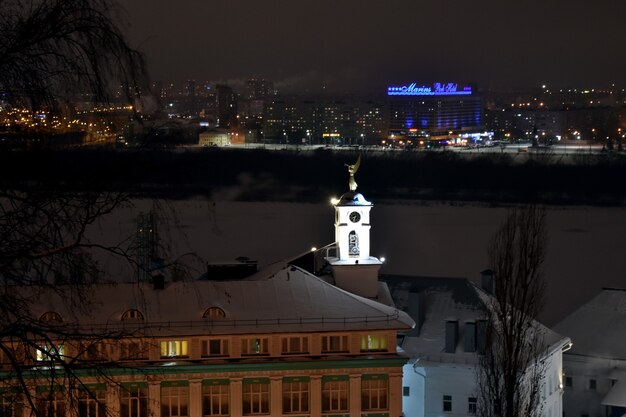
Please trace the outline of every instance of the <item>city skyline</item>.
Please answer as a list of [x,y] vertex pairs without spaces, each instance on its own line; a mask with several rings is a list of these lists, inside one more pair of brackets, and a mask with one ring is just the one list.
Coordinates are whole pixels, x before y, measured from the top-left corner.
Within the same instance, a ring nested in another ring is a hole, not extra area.
[[552,88],[622,86],[626,84],[626,58],[623,53],[625,43],[620,19],[626,12],[626,4],[615,1],[602,1],[590,5],[583,1],[526,2],[522,4],[484,0],[477,3],[448,2],[441,4],[430,0],[417,3],[402,0],[389,4],[348,0],[337,4],[326,1],[272,2],[237,1],[204,3],[187,0],[179,2],[137,0],[124,5],[122,15],[131,43],[146,54],[152,79],[179,82],[185,79],[216,80],[236,86],[252,75],[273,80],[277,89],[284,92],[378,93],[392,84],[445,82],[474,83],[485,89],[510,89],[538,87],[545,84]]

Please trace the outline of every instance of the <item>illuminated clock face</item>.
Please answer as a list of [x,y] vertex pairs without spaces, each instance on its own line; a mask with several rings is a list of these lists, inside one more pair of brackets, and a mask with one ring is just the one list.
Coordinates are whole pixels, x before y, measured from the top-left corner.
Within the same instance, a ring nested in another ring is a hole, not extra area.
[[357,212],[351,212],[349,215],[349,217],[350,221],[354,223],[358,222],[361,218],[360,214]]

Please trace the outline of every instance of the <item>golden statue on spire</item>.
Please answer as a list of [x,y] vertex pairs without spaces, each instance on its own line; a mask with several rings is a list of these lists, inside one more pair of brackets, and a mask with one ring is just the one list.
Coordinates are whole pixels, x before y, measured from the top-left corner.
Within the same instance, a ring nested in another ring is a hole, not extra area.
[[350,191],[356,191],[357,187],[357,183],[356,183],[354,175],[355,175],[359,168],[361,160],[360,154],[357,160],[354,165],[345,164],[346,167],[348,167],[348,171],[350,176],[349,179],[349,187]]

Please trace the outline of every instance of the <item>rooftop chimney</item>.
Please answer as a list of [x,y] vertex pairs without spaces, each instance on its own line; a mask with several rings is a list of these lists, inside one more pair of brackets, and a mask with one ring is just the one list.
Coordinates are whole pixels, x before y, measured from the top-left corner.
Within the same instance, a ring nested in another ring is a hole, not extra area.
[[408,334],[412,336],[419,336],[421,328],[423,324],[424,320],[424,314],[425,309],[424,300],[424,294],[421,292],[409,292],[409,298],[408,313],[415,322],[415,326]]
[[152,277],[153,283],[153,288],[156,290],[163,290],[165,285],[165,280],[164,275],[160,274],[157,274]]
[[486,269],[481,272],[481,286],[484,291],[493,296],[495,292],[495,281],[494,272],[490,269]]

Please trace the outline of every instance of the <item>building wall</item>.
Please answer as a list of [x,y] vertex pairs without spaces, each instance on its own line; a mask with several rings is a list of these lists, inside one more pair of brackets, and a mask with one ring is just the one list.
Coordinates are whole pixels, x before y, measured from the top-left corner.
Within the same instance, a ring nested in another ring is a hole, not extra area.
[[[110,411],[123,409],[122,396],[128,396],[132,389],[142,390],[146,398],[142,408],[149,408],[149,417],[197,417],[213,415],[203,407],[208,401],[210,387],[222,391],[218,401],[227,402],[229,415],[234,417],[256,414],[278,416],[285,414],[316,417],[328,415],[392,417],[402,415],[402,365],[407,361],[396,354],[395,330],[380,331],[352,331],[337,333],[287,333],[210,336],[188,336],[114,340],[92,344],[96,349],[90,349],[82,342],[67,343],[58,350],[68,357],[84,358],[87,366],[82,372],[81,384],[96,392],[100,392]],[[46,398],[50,387],[61,395],[58,401],[66,403],[67,412],[55,416],[70,416],[69,403],[79,391],[65,379],[29,378],[27,382],[36,398]],[[344,408],[323,410],[332,401],[326,401],[324,391],[333,384],[343,387]],[[89,367],[99,362],[106,365],[106,377],[95,377]],[[211,353],[208,342],[214,340],[227,341],[228,348]],[[48,370],[50,361],[43,358],[32,363],[35,369]],[[23,405],[21,411],[14,413],[13,417],[28,417],[31,410]],[[141,346],[134,358],[128,359],[131,343]],[[328,337],[346,337],[331,349]],[[80,407],[78,412],[71,411],[75,417],[105,417],[99,415],[81,414]],[[289,340],[294,338],[307,341],[292,348]],[[258,411],[250,411],[250,400],[258,402]],[[249,342],[253,339],[265,340],[261,344]],[[175,410],[168,409],[167,395],[170,402]],[[12,367],[6,364],[3,369],[8,372]],[[284,408],[295,405],[296,410]]]
[[480,96],[448,97],[421,97],[402,96],[390,98],[389,125],[390,131],[408,131],[409,129],[424,130],[432,133],[473,129],[479,129],[483,127],[482,104]]
[[542,413],[544,417],[563,417],[563,355],[562,350],[558,349],[547,357],[544,362],[546,367],[544,376],[542,392]]
[[404,417],[424,417],[425,387],[425,373],[423,368],[414,366],[412,363],[408,363],[403,368],[403,399],[402,404]]
[[608,415],[606,406],[601,405],[601,401],[607,394],[612,386],[611,374],[614,369],[626,369],[626,361],[565,353],[564,358],[564,378],[563,417],[601,417]]
[[199,133],[199,146],[226,146],[230,145],[230,141],[229,134],[225,132],[224,133],[212,132]]
[[[478,399],[476,387],[476,371],[472,365],[449,363],[443,363],[430,366],[415,366],[411,364],[406,364],[403,369],[403,387],[409,387],[410,396],[403,396],[403,409],[405,417],[471,417],[476,415],[470,412],[470,398]],[[562,402],[563,391],[560,384],[562,373],[562,355],[559,349],[543,360],[546,365],[544,378],[541,392],[542,406],[542,417],[563,417]],[[451,411],[444,411],[444,395],[451,404]],[[602,417],[603,414],[589,413],[589,417]],[[566,413],[566,417],[580,417],[582,414],[570,414]],[[580,402],[585,402],[583,397]]]
[[[467,416],[472,416],[468,411],[468,397],[476,398],[475,381],[476,380],[474,369],[461,365],[456,366],[452,365],[445,365],[441,367],[427,367],[425,371],[427,381],[425,395],[425,417],[437,417],[445,415],[450,417]],[[443,405],[444,395],[451,398],[452,411],[448,412],[444,412]]]

